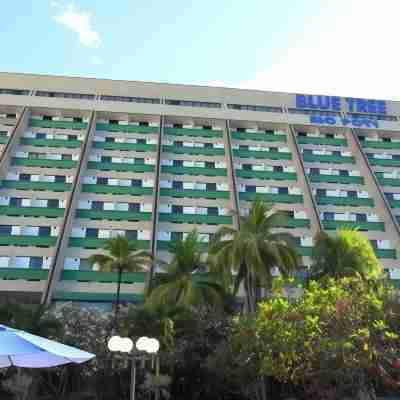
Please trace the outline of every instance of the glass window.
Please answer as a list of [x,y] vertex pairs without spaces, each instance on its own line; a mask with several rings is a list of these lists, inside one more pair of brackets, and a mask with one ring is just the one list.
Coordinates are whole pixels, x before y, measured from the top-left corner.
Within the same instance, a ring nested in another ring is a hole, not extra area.
[[172,208],[172,214],[183,214],[183,206],[175,205],[173,205]]
[[288,188],[286,187],[279,187],[278,190],[278,194],[288,194],[289,192],[288,193]]
[[125,237],[129,240],[133,241],[138,239],[138,234],[137,230],[127,230],[125,233]]
[[324,219],[325,220],[334,220],[334,213],[332,212],[325,212],[323,213]]
[[254,185],[246,185],[246,192],[249,193],[256,193],[256,186]]
[[178,190],[183,190],[183,182],[181,181],[173,181],[172,185],[173,189]]
[[101,162],[108,163],[110,163],[112,159],[112,157],[110,156],[101,156]]
[[348,191],[347,193],[348,197],[355,198],[357,198],[357,191]]
[[214,169],[215,169],[215,162],[210,162],[206,161],[205,164],[205,168]]
[[340,170],[339,173],[340,176],[349,176],[349,171],[347,170]]
[[218,216],[218,207],[207,207],[207,215],[214,216]]
[[26,174],[22,173],[19,176],[19,180],[22,181],[30,181],[30,174]]
[[0,225],[0,236],[7,236],[11,235],[11,231],[12,229],[11,225]]
[[217,190],[216,183],[206,183],[206,190],[209,191],[215,191]]
[[51,228],[49,227],[39,227],[38,236],[41,237],[49,237],[51,234]]
[[55,178],[55,182],[58,183],[65,183],[66,181],[66,176],[62,175],[56,175]]
[[146,145],[147,144],[146,139],[137,139],[137,144],[144,145]]
[[22,206],[22,199],[20,198],[11,198],[10,201],[9,205],[12,207],[18,207],[18,208]]
[[97,177],[97,184],[102,185],[107,185],[108,183],[108,178],[104,177]]
[[47,203],[47,207],[50,208],[55,209],[53,208],[58,208],[59,204],[59,200],[57,199],[49,199]]
[[243,144],[239,145],[239,150],[248,150],[249,148],[249,146],[247,145],[241,145]]
[[356,221],[359,222],[365,222],[367,221],[367,217],[366,214],[356,214]]
[[173,160],[173,166],[176,167],[183,167],[183,160]]
[[131,186],[134,187],[142,187],[142,180],[138,179],[132,179],[131,182]]
[[174,146],[179,147],[183,147],[183,142],[181,141],[174,141]]
[[31,256],[29,262],[29,267],[32,269],[41,269],[43,264],[43,258],[41,257],[35,257]]
[[92,204],[91,209],[95,211],[103,211],[104,202],[100,201],[93,201]]
[[326,196],[326,189],[317,189],[316,191],[316,195],[319,196],[323,197]]
[[115,142],[115,138],[113,137],[106,137],[105,140],[105,142],[109,143],[113,143]]
[[242,169],[244,170],[251,171],[252,169],[252,165],[250,164],[242,164]]
[[144,158],[134,158],[134,164],[139,165],[143,165],[145,164],[144,160],[145,162]]
[[183,239],[183,232],[171,232],[171,241],[182,241]]
[[273,169],[274,172],[283,172],[283,166],[274,166]]
[[86,238],[97,238],[98,236],[98,229],[96,228],[86,228]]
[[62,154],[62,160],[65,160],[72,161],[72,154]]
[[129,203],[129,211],[132,212],[139,213],[140,211],[140,203]]
[[319,175],[319,168],[310,168],[310,175]]
[[37,139],[46,139],[46,133],[37,133],[36,136]]

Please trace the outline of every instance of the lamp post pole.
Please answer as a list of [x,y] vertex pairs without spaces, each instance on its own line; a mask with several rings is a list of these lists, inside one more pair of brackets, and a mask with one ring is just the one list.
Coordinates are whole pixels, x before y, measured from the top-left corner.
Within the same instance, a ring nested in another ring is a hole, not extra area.
[[131,373],[131,379],[130,392],[130,396],[131,400],[135,400],[136,382],[136,361],[135,357],[132,358]]

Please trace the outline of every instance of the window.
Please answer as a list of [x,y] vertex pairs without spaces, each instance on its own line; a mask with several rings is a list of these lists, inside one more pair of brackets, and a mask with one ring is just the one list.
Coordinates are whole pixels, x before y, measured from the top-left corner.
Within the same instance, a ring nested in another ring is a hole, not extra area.
[[310,175],[319,175],[319,168],[310,168]]
[[11,235],[11,233],[12,227],[9,225],[0,225],[0,236],[7,236]]
[[42,91],[38,91],[34,94],[37,96],[44,97],[62,98],[77,99],[92,100],[96,97],[92,94],[84,94],[74,93],[56,92]]
[[365,222],[367,221],[367,217],[366,214],[356,214],[356,221],[359,222]]
[[212,216],[218,216],[218,207],[207,207],[207,215]]
[[57,199],[49,199],[47,203],[47,208],[50,208],[55,209],[53,208],[58,208],[59,204],[59,200]]
[[172,208],[172,214],[183,214],[183,206],[173,205]]
[[288,188],[286,187],[279,187],[278,190],[278,194],[286,194],[286,196],[289,192],[288,193]]
[[326,136],[325,134],[326,138],[334,139],[332,138],[334,138],[334,134],[326,134]]
[[108,163],[110,163],[112,161],[112,157],[110,156],[101,156],[101,162]]
[[105,140],[106,143],[113,143],[115,142],[115,138],[113,137],[106,137]]
[[215,162],[211,162],[207,161],[205,163],[205,168],[214,169],[215,169]]
[[250,164],[242,164],[242,169],[244,170],[251,171],[252,169],[252,165]]
[[240,127],[241,128],[237,128],[236,131],[239,132],[246,132],[246,128]]
[[183,125],[181,124],[173,124],[173,128],[182,129],[183,127]]
[[133,241],[138,239],[138,234],[137,230],[126,230],[125,235],[125,236],[128,240]]
[[29,267],[32,269],[41,269],[43,264],[43,258],[41,257],[35,257],[31,256],[29,262]]
[[38,234],[39,237],[49,237],[51,234],[51,228],[49,227],[39,227]]
[[171,241],[182,241],[183,239],[183,232],[171,232]]
[[139,121],[139,126],[149,126],[149,122],[145,121],[141,121],[140,123]]
[[8,89],[0,88],[0,94],[15,95],[29,95],[29,90],[13,89]]
[[288,111],[289,113],[294,114],[312,115],[325,116],[340,116],[340,112],[328,111],[311,110],[305,109],[289,108]]
[[385,193],[387,199],[392,200],[394,199],[393,193]]
[[326,189],[317,189],[316,191],[316,195],[319,196],[323,197],[326,196]]
[[62,154],[62,160],[65,160],[72,161],[72,154]]
[[328,220],[329,222],[329,220],[333,221],[334,219],[334,213],[332,212],[324,212],[323,214],[323,218],[324,220]]
[[226,104],[229,109],[240,110],[250,111],[265,112],[277,112],[281,113],[283,108],[274,106],[250,105],[230,104]]
[[305,132],[298,132],[298,136],[301,137],[307,137],[307,133]]
[[44,121],[52,121],[53,117],[52,116],[44,115],[43,118]]
[[176,167],[183,167],[183,160],[173,160],[173,166]]
[[81,117],[73,117],[73,122],[80,123],[84,122],[83,121],[83,118]]
[[134,164],[139,165],[144,165],[145,163],[145,162],[144,158],[134,158]]
[[213,144],[211,143],[204,143],[204,148],[213,148]]
[[117,120],[109,120],[109,124],[111,124],[118,125],[119,123],[119,121]]
[[179,147],[183,147],[183,142],[181,141],[174,141],[174,146]]
[[383,137],[382,140],[383,142],[387,142],[390,143],[391,142],[391,138],[387,137]]
[[22,181],[30,181],[30,174],[26,174],[22,173],[19,176],[19,180]]
[[269,147],[269,152],[278,152],[278,148],[276,147]]
[[347,170],[340,170],[339,173],[340,176],[349,176],[349,171]]
[[183,190],[183,182],[181,181],[173,181],[172,185],[173,189],[178,190]]
[[130,212],[132,212],[139,213],[140,211],[140,203],[129,203],[129,208],[128,208]]
[[12,207],[16,207],[18,208],[22,207],[22,199],[20,198],[11,198],[10,201],[9,205]]
[[361,142],[364,141],[365,141],[365,136],[361,135],[359,135],[358,138]]
[[103,101],[107,101],[126,102],[140,103],[155,104],[160,104],[160,99],[154,98],[133,97],[121,96],[100,95],[100,99]]
[[249,148],[249,146],[247,145],[241,145],[243,144],[239,145],[239,150],[248,150]]
[[68,135],[68,140],[70,141],[77,140],[78,139],[77,135]]
[[348,197],[351,198],[357,198],[357,191],[348,191],[347,194]]
[[66,181],[66,176],[63,175],[59,176],[61,175],[57,175],[53,178],[55,178],[55,182],[58,183],[65,183]]
[[97,177],[97,184],[102,185],[107,185],[108,183],[108,178],[104,177]]
[[274,172],[283,172],[283,166],[274,166],[273,169]]
[[216,108],[221,108],[221,103],[210,102],[196,101],[178,100],[166,99],[165,104],[167,105],[180,106],[195,107]]
[[91,210],[98,211],[103,211],[104,203],[105,202],[99,201],[93,201],[91,206]]
[[142,180],[138,179],[132,179],[131,182],[131,186],[134,187],[142,187]]
[[209,191],[215,191],[217,190],[216,183],[206,183],[206,190]]
[[98,229],[96,228],[86,228],[86,238],[97,238],[98,236]]
[[256,193],[256,186],[254,185],[246,185],[246,189],[245,189],[247,193]]
[[37,133],[36,136],[37,139],[46,139],[46,133]]
[[147,144],[146,139],[137,139],[137,144],[144,145],[146,145]]
[[207,130],[212,130],[212,126],[208,125],[204,125],[203,124],[202,129]]

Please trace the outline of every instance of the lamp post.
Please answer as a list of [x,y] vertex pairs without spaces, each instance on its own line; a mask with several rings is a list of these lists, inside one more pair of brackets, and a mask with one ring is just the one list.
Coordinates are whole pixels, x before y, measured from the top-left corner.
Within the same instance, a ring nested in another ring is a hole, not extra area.
[[[129,338],[123,338],[118,336],[114,336],[109,339],[108,344],[108,349],[112,352],[131,353],[134,347],[133,341]],[[145,353],[150,355],[154,355],[158,352],[160,345],[158,340],[154,338],[140,337],[135,344],[136,349],[140,352]],[[142,357],[136,357],[132,354],[131,363],[131,373],[130,396],[131,400],[135,400],[136,378],[136,359]]]

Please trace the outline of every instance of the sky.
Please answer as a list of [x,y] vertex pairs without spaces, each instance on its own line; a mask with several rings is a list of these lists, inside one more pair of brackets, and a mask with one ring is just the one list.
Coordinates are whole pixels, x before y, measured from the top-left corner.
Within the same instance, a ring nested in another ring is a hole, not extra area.
[[219,86],[301,93],[335,95],[368,98],[400,100],[400,53],[398,43],[400,36],[400,0],[168,0],[36,0],[20,1],[3,1],[0,17],[0,34],[1,42],[0,71],[48,74]]

